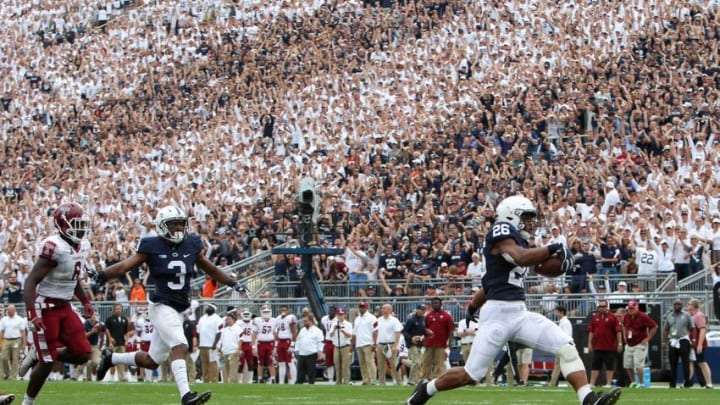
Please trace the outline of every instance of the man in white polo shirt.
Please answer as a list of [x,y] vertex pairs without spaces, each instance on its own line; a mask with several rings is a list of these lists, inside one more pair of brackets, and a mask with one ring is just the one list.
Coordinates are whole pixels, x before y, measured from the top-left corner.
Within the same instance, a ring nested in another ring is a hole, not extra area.
[[17,314],[15,306],[11,304],[7,308],[7,314],[0,321],[0,342],[2,342],[2,356],[0,356],[3,360],[2,369],[2,374],[5,379],[16,380],[18,376],[19,355],[26,341],[26,319]]
[[205,310],[205,314],[199,319],[197,327],[198,335],[198,345],[200,353],[203,383],[214,383],[218,382],[218,374],[217,357],[213,350],[213,346],[215,345],[223,324],[223,319],[217,314],[215,305],[211,304],[207,304]]
[[241,350],[241,335],[243,331],[240,326],[236,322],[236,315],[234,310],[227,313],[225,321],[225,326],[222,328],[217,346],[217,349],[221,357],[223,383],[238,383],[238,363]]
[[317,358],[324,359],[324,334],[315,324],[314,319],[312,315],[306,315],[302,317],[304,326],[298,333],[295,346],[297,357],[297,376],[295,384],[303,384],[306,380],[310,384],[315,384],[316,368]]
[[372,313],[367,310],[369,304],[365,301],[359,302],[359,315],[354,319],[353,340],[353,346],[357,349],[357,353],[363,381],[362,385],[370,385],[374,383],[377,375],[377,371],[374,359],[374,351],[376,347],[373,335],[374,331],[377,326],[377,319]]
[[346,312],[344,308],[337,308],[337,315],[328,330],[328,335],[332,341],[333,349],[333,363],[338,367],[337,374],[337,384],[348,384],[351,378],[350,367],[352,360],[352,354],[350,347],[353,329],[352,324],[346,320]]
[[402,324],[393,314],[392,306],[389,304],[382,305],[382,316],[377,319],[377,327],[373,335],[377,347],[376,354],[378,369],[379,385],[386,385],[386,365],[388,361],[391,366],[391,374],[396,383],[400,381],[397,369],[392,366],[396,364],[398,355],[399,343],[403,328]]

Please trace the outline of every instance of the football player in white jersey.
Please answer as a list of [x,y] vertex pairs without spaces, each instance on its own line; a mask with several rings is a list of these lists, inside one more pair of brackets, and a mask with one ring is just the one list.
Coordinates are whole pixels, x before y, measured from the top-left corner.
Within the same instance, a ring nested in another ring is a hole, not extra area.
[[[136,336],[139,336],[140,342],[140,350],[144,352],[149,352],[150,344],[154,330],[153,325],[149,318],[146,306],[138,306],[137,310],[138,314],[135,324],[136,330]],[[152,382],[153,380],[153,370],[145,368],[139,368],[139,378],[145,381]]]
[[240,313],[240,319],[237,324],[238,324],[241,330],[240,336],[241,344],[241,349],[240,366],[242,369],[241,383],[253,383],[254,366],[253,363],[254,359],[252,342],[254,333],[257,330],[253,321],[252,314],[248,308],[243,308]]
[[[297,319],[294,314],[290,313],[288,306],[284,304],[280,306],[280,314],[276,319],[276,356],[278,364],[279,384],[285,384],[286,372],[290,371],[289,365],[292,361],[292,356],[291,352],[297,335]],[[287,375],[288,381],[292,381],[292,373]]]
[[86,238],[90,231],[90,220],[80,205],[75,203],[62,203],[53,212],[54,225],[59,233],[49,237],[42,241],[38,258],[24,284],[24,300],[27,310],[28,322],[34,327],[33,338],[35,350],[31,351],[20,367],[19,372],[23,375],[36,364],[29,381],[24,400],[22,405],[32,405],[48,376],[51,372],[56,361],[80,365],[90,360],[91,348],[85,333],[84,326],[69,302],[76,296],[83,304],[84,314],[88,319],[94,311],[89,299],[78,281],[83,275],[90,245]]
[[330,306],[328,310],[328,314],[323,316],[320,322],[325,332],[325,336],[324,351],[325,355],[326,377],[329,382],[334,383],[334,347],[332,337],[330,334],[331,327],[338,321],[335,319],[337,310],[335,306]]
[[268,369],[270,377],[269,383],[274,383],[276,373],[273,364],[273,358],[275,335],[276,321],[272,316],[272,311],[269,305],[263,305],[261,309],[261,316],[253,320],[255,327],[252,338],[253,355],[258,357],[257,373],[259,383],[263,377],[264,368]]

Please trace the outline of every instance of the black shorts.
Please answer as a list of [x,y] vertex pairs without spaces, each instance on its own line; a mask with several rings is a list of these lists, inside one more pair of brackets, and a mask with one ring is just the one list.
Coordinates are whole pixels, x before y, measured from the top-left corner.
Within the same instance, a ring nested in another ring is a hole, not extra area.
[[598,371],[602,370],[603,364],[606,370],[614,370],[614,365],[617,353],[613,351],[607,351],[597,350],[593,352],[591,370]]

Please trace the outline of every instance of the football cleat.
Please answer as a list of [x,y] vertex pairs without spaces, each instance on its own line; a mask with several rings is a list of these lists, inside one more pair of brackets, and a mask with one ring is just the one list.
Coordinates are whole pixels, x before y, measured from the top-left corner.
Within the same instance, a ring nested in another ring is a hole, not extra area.
[[[38,362],[38,358],[37,353],[34,347],[31,347],[27,354],[19,366],[18,370],[18,374],[20,377],[24,377],[30,369],[31,370]],[[1,405],[4,402],[0,402]]]
[[613,405],[619,400],[622,390],[618,387],[617,387],[605,392],[592,392],[586,396],[583,402],[583,405]]
[[101,382],[103,381],[109,369],[113,367],[112,360],[112,356],[113,352],[106,347],[102,352],[102,358],[97,368],[96,373],[96,381]]
[[206,403],[210,399],[212,394],[208,390],[208,392],[199,393],[195,392],[189,392],[185,394],[182,398],[182,405],[200,405]]
[[408,405],[421,405],[426,403],[430,399],[430,395],[428,395],[427,390],[427,385],[429,381],[425,379],[417,384],[414,391],[411,395],[407,400],[405,404]]
[[14,400],[15,396],[12,394],[0,394],[0,405],[6,405],[11,404]]

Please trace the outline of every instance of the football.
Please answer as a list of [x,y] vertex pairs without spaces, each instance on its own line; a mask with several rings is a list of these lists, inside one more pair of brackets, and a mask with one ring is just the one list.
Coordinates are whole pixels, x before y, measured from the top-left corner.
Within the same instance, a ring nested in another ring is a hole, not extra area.
[[562,261],[556,255],[551,256],[544,262],[535,266],[535,272],[540,275],[548,277],[555,277],[559,276],[563,274],[561,268]]

